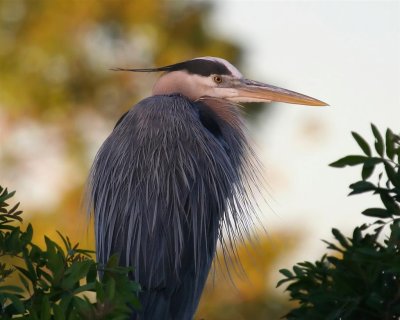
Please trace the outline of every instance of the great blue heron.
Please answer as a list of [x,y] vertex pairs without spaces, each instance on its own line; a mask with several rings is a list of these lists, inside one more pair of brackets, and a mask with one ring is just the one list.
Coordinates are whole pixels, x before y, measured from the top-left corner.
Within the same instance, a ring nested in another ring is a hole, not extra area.
[[248,192],[244,182],[244,177],[252,174],[252,165],[248,157],[250,149],[245,137],[238,103],[275,101],[316,106],[327,105],[322,101],[288,90],[246,79],[233,65],[221,58],[201,57],[171,65],[152,69],[116,69],[125,71],[144,72],[164,72],[154,85],[151,96],[141,101],[121,117],[110,135],[101,147],[95,159],[89,178],[89,202],[94,213],[97,260],[104,264],[112,254],[119,253],[120,264],[134,267],[133,278],[141,284],[143,290],[140,294],[142,310],[132,315],[132,319],[156,320],[169,319],[173,320],[192,319],[195,312],[216,251],[218,238],[225,249],[230,249],[222,236],[223,228],[230,242],[242,238],[248,227],[247,209],[249,205]]

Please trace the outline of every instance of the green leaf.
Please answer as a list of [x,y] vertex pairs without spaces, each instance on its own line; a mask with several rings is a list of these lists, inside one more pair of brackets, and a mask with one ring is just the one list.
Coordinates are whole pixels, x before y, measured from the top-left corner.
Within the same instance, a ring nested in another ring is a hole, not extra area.
[[388,211],[392,214],[400,214],[400,211],[399,206],[396,202],[388,192],[389,191],[380,191],[380,196],[383,203]]
[[47,295],[44,295],[41,304],[41,313],[40,320],[49,320],[51,319],[50,306],[49,299]]
[[3,194],[0,195],[0,203],[4,203],[7,200],[11,198],[15,195],[16,191],[8,192],[7,188],[6,188],[3,193]]
[[119,262],[119,255],[117,254],[115,254],[111,256],[107,262],[106,266],[107,268],[111,268],[118,267],[119,265],[118,260]]
[[68,293],[67,294],[63,294],[59,303],[59,306],[63,313],[66,314],[67,314],[67,310],[71,309],[70,308],[71,303],[73,295]]
[[32,241],[33,233],[33,228],[31,224],[29,223],[25,232],[25,240],[28,244],[29,243]]
[[89,271],[92,262],[88,260],[83,260],[85,261],[76,261],[69,267],[65,273],[65,277],[62,281],[62,287],[66,289],[72,289],[75,285],[79,284],[79,280],[85,278],[86,278],[86,276]]
[[357,227],[353,230],[353,240],[352,238],[353,245],[357,244],[358,243],[362,240],[362,235],[361,228]]
[[395,155],[395,151],[394,138],[393,132],[389,129],[387,129],[386,132],[386,155],[387,155],[389,159],[393,160]]
[[44,278],[48,283],[52,283],[53,281],[53,275],[52,273],[48,273],[44,268],[38,268],[37,271],[39,277],[43,279]]
[[334,228],[332,229],[332,233],[339,242],[344,248],[348,248],[350,245],[348,241],[344,236],[338,229]]
[[135,292],[135,294],[139,293],[142,289],[139,283],[131,280],[129,282],[129,287],[132,292]]
[[335,266],[339,264],[341,261],[341,260],[334,256],[328,256],[327,259],[331,264]]
[[116,287],[116,283],[114,279],[112,278],[110,278],[107,282],[105,290],[105,294],[106,298],[110,299],[110,300],[114,299]]
[[363,180],[367,180],[372,174],[374,170],[375,165],[368,165],[368,164],[366,161],[363,166],[361,175]]
[[283,284],[287,282],[291,281],[291,279],[286,278],[279,280],[277,283],[276,288],[277,288]]
[[4,296],[9,299],[11,300],[13,306],[16,310],[18,312],[21,314],[23,314],[25,311],[25,307],[20,298],[13,294],[9,294],[5,293]]
[[351,184],[350,187],[353,191],[351,191],[349,195],[352,195],[367,192],[376,190],[377,188],[375,185],[370,182],[366,181],[358,181],[358,182]]
[[75,295],[82,292],[89,291],[94,291],[96,287],[95,284],[96,283],[89,283],[84,285],[83,285],[75,289],[73,292]]
[[376,157],[372,157],[372,158],[367,159],[364,163],[362,170],[362,179],[365,180],[369,178],[372,174],[374,170],[376,164],[383,162],[384,162],[384,159]]
[[384,156],[384,148],[385,150],[383,139],[379,131],[374,124],[371,124],[372,131],[376,140],[375,143],[375,148],[378,154],[382,157]]
[[90,267],[86,277],[86,282],[89,283],[94,283],[96,281],[97,277],[97,271],[96,264],[93,262]]
[[396,149],[397,159],[399,160],[397,160],[399,164],[400,162],[400,147],[399,147],[397,148]]
[[351,132],[351,133],[353,137],[356,141],[360,147],[367,156],[371,156],[371,152],[370,148],[368,144],[359,134],[355,132]]
[[371,217],[383,218],[387,218],[391,217],[391,213],[386,210],[388,209],[378,208],[371,208],[364,210],[362,213],[363,215]]
[[69,251],[70,251],[71,247],[69,243],[67,241],[65,237],[58,231],[56,231],[61,239],[62,239],[63,242],[66,250]]
[[95,284],[96,289],[96,293],[97,301],[101,301],[100,302],[104,301],[104,291],[103,286],[100,282],[96,282],[96,286]]
[[400,188],[400,175],[396,173],[394,168],[386,161],[384,163],[386,173],[391,183],[396,187]]
[[52,281],[54,285],[58,285],[59,283],[62,279],[64,275],[67,265],[67,264],[64,258],[65,258],[63,254],[55,251],[55,247],[53,246],[52,246],[51,242],[48,242],[48,248],[51,248],[49,252],[48,250],[45,254],[47,258],[47,265],[48,269],[50,269],[53,275],[53,281]]
[[298,277],[302,277],[304,274],[303,269],[300,267],[296,265],[294,267],[293,265],[293,270],[296,276]]
[[[142,308],[142,306],[139,299],[137,295],[138,291],[139,290],[134,289],[135,295],[133,295],[133,299],[131,299],[128,301],[130,306],[131,306],[136,310],[141,310]],[[140,287],[140,285],[136,282],[131,281],[131,286],[134,288]]]
[[45,236],[46,250],[49,256],[55,256],[56,254],[56,247],[54,241],[53,241],[46,236]]
[[61,307],[55,304],[53,306],[54,319],[57,320],[65,320],[65,314],[62,310]]
[[332,243],[325,240],[321,240],[328,245],[327,248],[330,249],[343,253],[345,251],[341,248],[340,248],[336,245]]
[[37,279],[36,276],[36,274],[33,270],[33,274],[31,273],[27,270],[21,267],[15,265],[14,267],[20,272],[33,283],[35,283]]
[[67,319],[70,320],[81,320],[82,318],[78,313],[76,309],[72,309]]
[[[37,280],[37,277],[33,263],[26,252],[24,252],[23,255],[24,260],[27,268],[27,270],[26,270],[30,276],[27,277],[35,284]],[[21,272],[23,271],[19,269]],[[26,275],[25,272],[24,275]]]
[[89,309],[90,308],[90,304],[85,300],[79,297],[76,297],[76,296],[72,298],[72,303],[75,307],[79,313],[83,313]]
[[360,155],[351,155],[344,157],[328,165],[330,166],[339,168],[341,167],[358,165],[363,163],[369,159],[368,157]]
[[32,243],[30,244],[31,248],[29,255],[29,259],[31,259],[33,261],[37,261],[43,258],[43,251],[36,245]]

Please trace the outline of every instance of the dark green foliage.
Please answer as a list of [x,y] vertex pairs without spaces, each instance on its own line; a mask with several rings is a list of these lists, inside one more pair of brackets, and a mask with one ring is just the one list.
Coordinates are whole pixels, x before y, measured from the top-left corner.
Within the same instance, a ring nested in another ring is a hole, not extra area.
[[[30,223],[24,231],[18,224],[22,222],[21,213],[18,209],[19,203],[10,209],[7,201],[16,193],[0,187],[0,255],[1,259],[0,266],[0,319],[10,319],[16,317],[26,319],[55,319],[59,320],[68,319],[127,319],[131,312],[131,308],[140,308],[136,293],[140,290],[139,285],[129,280],[128,273],[132,270],[117,266],[117,257],[111,257],[107,265],[100,270],[103,274],[102,281],[98,280],[97,275],[100,267],[91,257],[89,250],[79,249],[78,244],[72,245],[69,239],[60,234],[65,250],[49,238],[45,237],[46,249],[41,249],[32,242],[33,229]],[[6,285],[5,282],[11,277],[17,280],[17,285]],[[87,298],[90,293],[91,299]]]
[[[337,242],[327,242],[328,248],[334,251],[334,255],[324,255],[321,260],[314,262],[302,262],[294,266],[292,271],[286,269],[280,270],[284,278],[278,282],[278,286],[286,284],[292,300],[298,301],[299,305],[288,313],[284,318],[291,319],[342,319],[373,320],[400,319],[400,161],[400,137],[388,129],[384,140],[376,127],[372,124],[372,131],[375,139],[374,144],[377,156],[373,156],[370,146],[361,136],[353,132],[353,136],[365,155],[358,155],[346,156],[331,164],[332,167],[338,167],[362,165],[361,180],[350,185],[351,195],[369,192],[379,196],[383,204],[382,208],[370,208],[363,211],[364,216],[378,218],[370,224],[364,224],[354,229],[353,233],[349,238],[336,229],[331,230]],[[367,180],[377,180],[376,183]],[[377,175],[371,175],[375,171]]]

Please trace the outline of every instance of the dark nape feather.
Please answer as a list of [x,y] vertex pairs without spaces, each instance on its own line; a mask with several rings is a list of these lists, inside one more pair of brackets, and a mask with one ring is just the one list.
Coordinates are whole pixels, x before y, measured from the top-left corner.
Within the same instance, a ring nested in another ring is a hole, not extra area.
[[[140,296],[143,309],[139,315],[141,319],[191,319],[195,312],[216,251],[216,244],[220,241],[224,257],[229,261],[237,256],[235,243],[242,242],[250,233],[254,208],[251,201],[253,191],[250,186],[257,175],[251,151],[247,145],[238,109],[224,101],[199,101],[194,103],[181,95],[154,96],[141,101],[124,116],[104,143],[96,156],[89,178],[89,207],[94,211],[97,258],[100,263],[105,263],[112,253],[119,253],[121,264],[135,267],[134,277],[144,289]],[[232,110],[228,122],[217,110],[223,104]]]
[[206,59],[193,59],[166,66],[151,68],[139,68],[135,69],[123,68],[113,68],[110,70],[117,71],[145,72],[168,72],[175,71],[184,70],[191,74],[195,74],[203,76],[208,76],[212,74],[225,75],[232,75],[231,71],[222,63],[218,61]]
[[114,127],[114,129],[121,123],[128,113],[130,111],[126,112],[121,116],[117,122]]

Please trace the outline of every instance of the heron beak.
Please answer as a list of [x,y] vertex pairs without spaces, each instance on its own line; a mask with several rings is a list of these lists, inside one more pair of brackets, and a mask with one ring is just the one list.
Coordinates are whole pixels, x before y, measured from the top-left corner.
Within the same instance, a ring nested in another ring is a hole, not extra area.
[[241,79],[234,87],[235,92],[235,96],[230,98],[232,100],[238,102],[272,102],[272,101],[303,105],[316,106],[327,106],[328,104],[324,102],[308,96],[292,91],[278,87],[247,79]]

